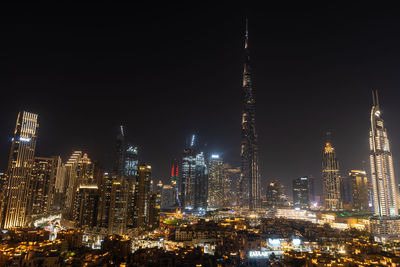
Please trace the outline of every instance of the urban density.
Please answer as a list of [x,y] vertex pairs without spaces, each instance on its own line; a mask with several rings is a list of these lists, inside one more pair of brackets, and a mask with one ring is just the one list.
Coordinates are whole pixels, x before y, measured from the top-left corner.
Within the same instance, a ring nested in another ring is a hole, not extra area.
[[[180,142],[186,144],[178,151],[180,158],[164,156],[170,167],[163,177],[155,177],[154,172],[159,166],[152,164],[151,157],[144,160],[145,150],[136,140],[132,140],[130,131],[143,131],[145,127],[139,124],[134,128],[124,124],[114,128],[115,135],[108,137],[114,151],[108,162],[102,162],[84,149],[70,148],[68,157],[62,157],[63,151],[55,155],[50,155],[40,148],[40,140],[49,134],[40,128],[51,129],[46,115],[23,107],[14,116],[15,126],[11,129],[2,128],[3,134],[10,134],[8,165],[0,174],[0,266],[400,266],[400,246],[399,187],[396,176],[400,164],[393,160],[391,146],[391,128],[397,121],[384,121],[383,106],[388,110],[392,110],[380,90],[367,88],[372,96],[360,120],[369,131],[364,132],[365,146],[367,162],[360,168],[343,169],[335,141],[335,134],[315,126],[312,130],[326,132],[323,142],[315,141],[321,148],[319,158],[320,172],[312,174],[300,173],[290,181],[291,188],[277,177],[264,179],[260,166],[260,145],[265,137],[258,134],[259,122],[256,118],[256,105],[268,105],[256,100],[253,65],[257,58],[250,60],[252,45],[252,31],[247,19],[243,21],[242,40],[241,90],[229,92],[241,96],[240,117],[235,118],[242,143],[232,144],[241,150],[236,156],[241,162],[230,161],[226,151],[216,152],[196,129],[185,129],[192,133]],[[82,117],[88,120],[92,116],[82,111]],[[276,153],[266,148],[263,153]]]

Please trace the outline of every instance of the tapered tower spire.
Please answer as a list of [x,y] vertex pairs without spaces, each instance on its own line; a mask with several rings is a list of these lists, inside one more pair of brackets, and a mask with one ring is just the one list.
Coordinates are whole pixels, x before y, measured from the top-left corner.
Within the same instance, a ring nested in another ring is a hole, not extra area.
[[258,166],[258,151],[257,136],[255,128],[255,101],[251,78],[250,57],[248,41],[248,21],[246,18],[245,45],[245,57],[243,75],[243,83],[242,87],[243,97],[242,124],[241,160],[242,161],[241,168],[241,176],[239,182],[239,190],[240,206],[252,210],[254,210],[260,207],[260,192]]

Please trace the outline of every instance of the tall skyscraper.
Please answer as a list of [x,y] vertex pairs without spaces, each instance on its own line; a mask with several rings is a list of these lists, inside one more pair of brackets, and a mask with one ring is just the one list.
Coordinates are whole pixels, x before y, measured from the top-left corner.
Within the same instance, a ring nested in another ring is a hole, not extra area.
[[190,210],[194,208],[195,186],[195,180],[196,152],[193,147],[189,147],[184,150],[182,159],[181,178],[181,188],[180,192],[181,200],[185,208]]
[[134,200],[135,200],[135,212],[134,216],[135,222],[135,226],[141,228],[145,228],[148,220],[149,203],[150,187],[151,165],[141,164],[139,167],[137,176],[136,180]]
[[232,167],[228,164],[224,164],[224,183],[223,181],[224,187],[223,186],[224,194],[224,206],[228,207],[237,206],[239,203],[238,195],[239,189],[240,184],[239,184],[241,172],[241,168],[239,167]]
[[100,185],[101,202],[100,204],[99,219],[98,217],[99,226],[103,227],[108,228],[109,224],[109,220],[111,204],[112,193],[113,191],[113,186],[114,182],[118,180],[118,176],[116,174],[112,174],[108,172],[104,173],[102,181]]
[[260,207],[260,188],[259,181],[258,158],[258,151],[257,136],[255,126],[255,98],[251,78],[250,57],[248,45],[248,36],[247,19],[246,22],[245,45],[245,59],[243,75],[243,93],[244,97],[243,100],[242,123],[241,159],[242,163],[241,166],[240,191],[240,206],[254,210]]
[[339,167],[334,148],[329,140],[325,145],[323,157],[322,167],[323,185],[323,207],[325,210],[334,211],[342,209],[341,186],[340,181]]
[[267,208],[274,209],[278,207],[281,207],[286,205],[287,199],[285,193],[284,185],[280,184],[276,179],[268,184],[266,192],[266,200],[267,200],[266,204]]
[[349,180],[351,181],[352,203],[352,208],[355,210],[364,212],[369,211],[368,190],[368,181],[367,176],[365,171],[359,170],[351,170],[349,173]]
[[194,205],[194,209],[201,213],[204,212],[207,208],[208,186],[208,168],[206,164],[204,152],[199,152],[198,154],[197,152],[195,163],[196,161],[195,170],[195,192]]
[[61,164],[61,159],[58,155],[54,157],[47,158],[41,157],[35,157],[31,175],[30,186],[30,195],[27,214],[31,216],[40,215],[44,214],[53,208],[55,195],[55,183],[57,174],[60,170]]
[[124,177],[114,176],[112,180],[110,196],[109,208],[108,223],[108,234],[112,235],[113,234],[123,235],[125,233],[127,225],[128,200],[129,193],[128,190],[128,182]]
[[207,208],[208,176],[208,169],[205,161],[205,157],[204,152],[199,152],[198,145],[195,135],[192,135],[188,146],[184,149],[182,161],[181,176],[181,196],[182,202],[186,210],[194,212],[200,210],[204,210]]
[[120,130],[117,136],[116,141],[113,172],[114,173],[120,176],[130,176],[135,177],[137,173],[138,167],[138,147],[127,144],[125,138],[125,134],[123,126],[121,124]]
[[384,121],[381,116],[381,113],[377,91],[373,91],[373,105],[371,111],[371,125],[369,141],[370,141],[370,152],[371,174],[373,190],[374,207],[375,215],[381,217],[394,217],[398,216],[398,195],[394,171],[392,155],[386,129],[384,126]]
[[170,185],[164,185],[162,190],[161,197],[161,209],[166,210],[171,209],[174,207],[175,203],[175,187],[174,187]]
[[64,194],[64,199],[62,207],[64,210],[69,211],[72,207],[75,194],[78,183],[77,180],[77,175],[78,165],[80,160],[82,156],[82,152],[80,151],[74,151],[70,158],[68,160],[64,165],[65,170],[64,173],[64,177],[60,178],[62,186],[62,189],[65,195]]
[[98,186],[93,184],[94,185],[90,185],[84,184],[86,185],[81,185],[77,188],[76,199],[74,205],[74,209],[73,216],[76,226],[83,227],[93,227],[97,225],[99,197],[99,193]]
[[213,208],[220,208],[224,207],[224,197],[223,190],[224,186],[223,181],[224,176],[223,161],[221,157],[216,154],[212,154],[209,163],[209,177],[208,184],[209,188],[208,193],[208,207]]
[[125,171],[125,149],[126,151],[125,144],[125,139],[123,126],[121,124],[120,129],[120,130],[117,136],[116,141],[115,152],[114,161],[113,172],[119,176],[123,176]]
[[124,163],[124,174],[122,175],[136,177],[138,169],[138,148],[130,145],[126,148],[124,156],[125,165]]
[[30,112],[23,111],[18,114],[14,135],[12,141],[9,159],[7,174],[8,179],[7,183],[6,194],[4,198],[3,206],[2,227],[5,228],[24,226],[26,222],[26,216],[28,201],[31,194],[29,193],[31,176],[34,163],[34,158],[37,135],[37,131],[39,126],[38,121],[38,115]]
[[295,208],[306,209],[310,208],[310,202],[312,201],[313,189],[313,179],[307,176],[303,177],[297,178],[293,180],[293,204]]
[[175,192],[174,194],[175,198],[175,204],[179,206],[181,205],[180,200],[180,196],[179,183],[180,185],[179,176],[179,165],[176,163],[175,162],[172,166],[171,171],[171,176],[170,178],[171,182],[171,186],[174,188]]

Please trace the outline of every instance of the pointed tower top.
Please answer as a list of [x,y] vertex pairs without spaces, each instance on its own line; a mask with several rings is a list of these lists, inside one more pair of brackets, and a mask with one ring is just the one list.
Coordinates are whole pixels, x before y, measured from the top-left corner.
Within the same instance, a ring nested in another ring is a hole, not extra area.
[[120,129],[121,135],[124,136],[123,124],[122,126],[121,124]]
[[246,17],[246,33],[245,34],[247,40],[248,37],[248,20]]
[[372,94],[373,106],[376,107],[374,108],[379,110],[380,108],[378,94],[378,90],[376,89],[372,89]]

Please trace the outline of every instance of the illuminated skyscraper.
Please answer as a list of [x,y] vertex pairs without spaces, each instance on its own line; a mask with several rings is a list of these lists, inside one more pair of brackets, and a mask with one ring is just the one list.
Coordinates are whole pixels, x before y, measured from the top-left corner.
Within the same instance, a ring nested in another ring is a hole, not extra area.
[[173,208],[175,204],[175,187],[170,185],[164,185],[162,190],[161,197],[161,209],[167,210]]
[[136,177],[138,169],[138,148],[130,145],[126,148],[124,156],[125,165],[124,163],[124,174],[122,175]]
[[283,185],[281,184],[276,180],[274,180],[268,184],[266,192],[266,204],[267,208],[272,209],[274,209],[278,207],[282,207],[286,205],[287,203],[287,198],[285,194],[285,190]]
[[398,195],[394,171],[392,155],[387,134],[381,114],[377,91],[373,91],[373,105],[371,111],[371,125],[369,142],[370,140],[370,157],[373,192],[374,206],[375,215],[382,217],[393,217],[398,216]]
[[205,210],[207,208],[208,176],[208,170],[206,165],[204,152],[198,152],[198,144],[195,135],[192,135],[189,146],[185,148],[183,155],[182,161],[181,176],[181,198],[184,206],[186,210],[193,211]]
[[330,142],[328,141],[325,146],[324,150],[322,166],[323,186],[323,207],[325,210],[334,211],[342,209],[341,188],[341,183],[339,171],[339,167],[338,162],[336,158],[335,150]]
[[297,178],[293,180],[293,204],[295,208],[306,209],[310,208],[310,202],[312,201],[313,189],[313,179],[307,176],[303,177]]
[[127,144],[125,138],[125,134],[123,126],[120,126],[120,131],[117,136],[116,141],[113,172],[114,173],[120,176],[130,176],[135,177],[137,173],[138,167],[138,147]]
[[136,227],[145,228],[148,221],[149,211],[149,206],[150,186],[151,166],[142,163],[139,167],[137,176],[136,181],[134,198],[135,204],[135,209],[134,218]]
[[196,151],[194,147],[195,141],[195,135],[193,135],[190,144],[190,146],[184,149],[182,160],[181,177],[181,202],[183,203],[184,207],[190,210],[194,208],[195,188],[195,183],[196,169],[195,171],[196,163]]
[[83,227],[93,227],[97,225],[98,208],[99,200],[99,193],[98,186],[93,184],[94,185],[80,185],[77,189],[75,206],[74,207],[74,219],[76,226]]
[[204,152],[200,152],[196,154],[195,177],[195,192],[194,205],[194,209],[201,213],[204,212],[207,208],[208,186],[208,169],[206,164]]
[[172,166],[171,171],[171,175],[170,179],[171,181],[171,185],[174,189],[175,193],[174,192],[175,200],[175,204],[179,206],[181,205],[180,198],[180,187],[179,172],[179,168],[178,164],[174,163]]
[[118,176],[116,174],[112,174],[108,172],[104,173],[102,181],[100,185],[101,193],[100,191],[101,197],[101,199],[99,216],[98,223],[99,221],[99,226],[103,227],[108,228],[109,224],[110,211],[113,188],[113,184],[118,180]]
[[114,176],[112,180],[110,196],[109,208],[108,225],[108,234],[112,235],[115,234],[121,235],[125,234],[126,229],[127,225],[128,199],[128,182],[124,177]]
[[41,157],[35,157],[34,161],[34,165],[32,169],[30,184],[30,192],[28,208],[27,215],[42,215],[51,210],[54,204],[55,192],[55,183],[57,174],[60,170],[61,164],[61,158],[58,156],[54,157],[47,158]]
[[8,179],[6,188],[7,192],[4,199],[3,205],[2,227],[5,228],[24,226],[26,222],[26,215],[30,193],[30,182],[34,160],[35,148],[37,136],[37,132],[39,125],[37,121],[39,115],[24,111],[18,114],[14,135],[12,141],[9,159],[7,174]]
[[208,184],[209,188],[208,193],[208,207],[213,208],[222,208],[224,205],[224,201],[223,186],[224,188],[223,180],[224,176],[223,161],[221,157],[214,153],[209,161],[209,177]]
[[223,167],[224,169],[223,189],[224,201],[224,206],[227,207],[237,206],[238,204],[238,183],[240,179],[241,170],[240,167],[231,167],[229,164],[225,163]]
[[257,136],[255,126],[255,101],[254,92],[251,79],[250,56],[248,46],[248,39],[247,20],[246,23],[245,46],[245,59],[243,75],[243,93],[244,97],[243,101],[242,122],[241,163],[241,173],[239,190],[240,206],[254,210],[260,207],[260,188],[259,181],[258,158],[258,151]]
[[62,207],[67,211],[68,211],[72,208],[74,197],[75,192],[78,184],[77,181],[77,176],[78,164],[82,156],[82,152],[80,151],[74,151],[70,158],[68,160],[64,165],[65,170],[64,173],[64,177],[59,179],[63,181],[59,183],[62,184],[62,191],[65,195],[64,202]]
[[352,207],[354,210],[361,211],[369,211],[368,190],[368,180],[365,171],[357,170],[351,170],[349,173],[349,179],[351,180],[352,196]]

